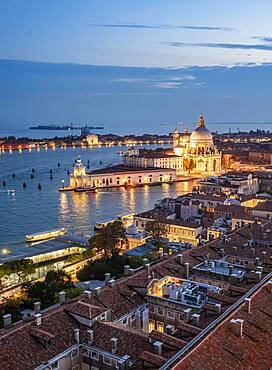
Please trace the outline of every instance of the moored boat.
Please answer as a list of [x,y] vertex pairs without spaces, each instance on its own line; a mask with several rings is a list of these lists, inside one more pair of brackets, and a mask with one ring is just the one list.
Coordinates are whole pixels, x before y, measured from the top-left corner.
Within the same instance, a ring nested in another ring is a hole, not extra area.
[[31,234],[25,236],[25,240],[28,242],[31,242],[45,240],[49,239],[66,234],[67,233],[67,229],[65,228],[59,228],[61,229],[57,229],[43,232]]

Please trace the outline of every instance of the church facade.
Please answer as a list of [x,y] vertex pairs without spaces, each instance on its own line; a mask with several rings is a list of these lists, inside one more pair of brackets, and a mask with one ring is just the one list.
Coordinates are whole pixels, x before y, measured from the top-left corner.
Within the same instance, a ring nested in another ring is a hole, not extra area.
[[196,129],[190,134],[187,129],[183,133],[179,133],[176,128],[173,134],[173,148],[169,150],[165,150],[157,151],[158,150],[141,151],[136,155],[125,155],[123,159],[124,164],[131,166],[145,166],[147,165],[155,167],[168,168],[172,168],[176,170],[177,175],[189,174],[208,175],[218,174],[222,171],[221,154],[213,142],[213,137],[210,131],[206,127],[204,117],[200,115]]

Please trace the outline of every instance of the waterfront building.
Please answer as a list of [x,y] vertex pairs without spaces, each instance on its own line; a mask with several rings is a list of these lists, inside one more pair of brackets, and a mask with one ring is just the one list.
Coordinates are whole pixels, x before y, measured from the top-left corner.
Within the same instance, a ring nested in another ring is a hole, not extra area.
[[148,166],[164,168],[164,167],[176,169],[177,175],[188,174],[197,174],[203,176],[211,174],[216,174],[220,173],[222,169],[221,158],[221,153],[213,143],[213,137],[210,131],[206,127],[204,117],[201,115],[198,121],[197,127],[190,135],[187,129],[181,135],[176,128],[173,134],[173,147],[169,150],[148,150],[139,151],[139,154],[135,155],[128,152],[123,156],[123,161],[125,165],[134,166]]
[[129,187],[167,183],[171,183],[178,180],[174,170],[168,168],[144,167],[130,167],[122,164],[94,170],[87,172],[80,159],[78,159],[73,173],[70,177],[70,188],[103,188],[127,186]]
[[95,146],[99,145],[99,139],[97,135],[93,134],[88,134],[85,139],[87,143],[88,146]]
[[259,190],[259,182],[258,178],[251,173],[243,175],[244,174],[230,173],[221,176],[215,177],[210,177],[206,179],[199,182],[198,189],[207,193],[223,193],[229,195],[233,194],[244,195],[249,195],[256,194]]
[[12,317],[8,314],[3,317],[3,327],[0,331],[0,357],[1,369],[28,370],[64,370],[73,369],[88,370],[133,369],[142,370],[148,368],[165,370],[170,368],[194,370],[196,362],[201,369],[205,369],[232,368],[239,362],[239,369],[245,370],[249,367],[267,369],[271,366],[272,356],[270,349],[272,344],[271,329],[272,322],[271,309],[272,279],[271,248],[267,241],[271,238],[272,222],[268,221],[261,224],[253,223],[233,231],[230,238],[224,241],[217,239],[197,248],[167,256],[151,265],[145,261],[143,265],[135,271],[128,266],[124,267],[124,276],[116,280],[107,275],[104,286],[91,291],[87,288],[80,296],[71,300],[65,298],[65,292],[59,292],[59,303],[42,311],[40,302],[36,302],[33,310],[27,319],[11,324]]

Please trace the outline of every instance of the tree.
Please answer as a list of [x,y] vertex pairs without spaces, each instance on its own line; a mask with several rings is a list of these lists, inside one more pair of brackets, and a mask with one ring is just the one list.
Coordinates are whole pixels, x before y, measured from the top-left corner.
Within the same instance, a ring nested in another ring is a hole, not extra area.
[[156,216],[154,219],[147,222],[145,229],[148,234],[153,238],[153,243],[157,249],[158,250],[164,246],[165,246],[165,243],[164,238],[168,236],[167,235],[169,231],[169,227],[167,223],[165,218],[160,216]]
[[190,174],[191,170],[193,170],[195,167],[195,163],[193,159],[191,158],[185,158],[183,162],[184,169]]
[[105,258],[109,258],[115,254],[118,254],[120,247],[125,240],[126,242],[126,238],[125,229],[121,221],[115,220],[104,227],[95,235],[89,241],[91,245],[95,248],[97,252],[102,254]]
[[18,283],[19,283],[23,280],[29,275],[34,273],[35,271],[35,266],[32,260],[28,259],[19,259],[21,260],[16,260],[7,262],[2,265],[0,271],[1,271],[0,276],[0,278],[4,276],[8,276],[9,275],[14,274],[18,276]]

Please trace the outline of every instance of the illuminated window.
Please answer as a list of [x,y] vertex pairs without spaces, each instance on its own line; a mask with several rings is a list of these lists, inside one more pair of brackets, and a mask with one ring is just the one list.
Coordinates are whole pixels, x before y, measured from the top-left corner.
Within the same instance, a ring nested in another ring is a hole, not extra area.
[[157,331],[163,333],[164,331],[164,323],[163,322],[159,322],[158,320],[157,325]]
[[155,328],[155,321],[153,320],[149,320],[149,332],[152,332]]

